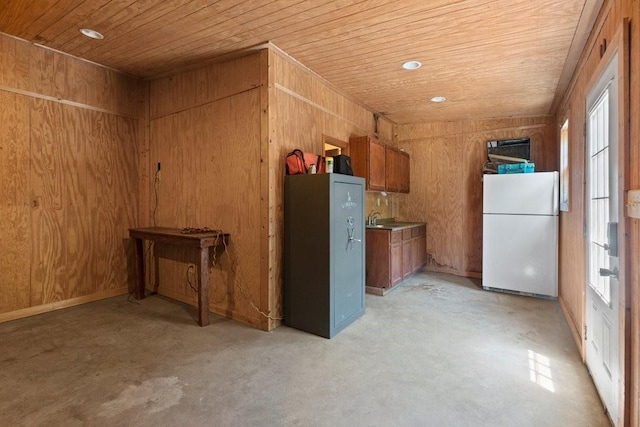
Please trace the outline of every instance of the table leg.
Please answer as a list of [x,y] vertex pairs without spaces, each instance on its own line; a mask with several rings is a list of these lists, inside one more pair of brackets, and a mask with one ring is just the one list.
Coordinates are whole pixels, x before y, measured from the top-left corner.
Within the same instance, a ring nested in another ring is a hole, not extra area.
[[200,254],[198,264],[198,274],[199,278],[198,293],[198,302],[199,322],[200,326],[205,326],[209,325],[209,295],[208,291],[209,273],[209,247],[205,248],[200,248]]
[[135,238],[136,254],[137,285],[136,290],[136,299],[144,299],[145,295],[145,277],[144,264],[143,243],[143,239]]

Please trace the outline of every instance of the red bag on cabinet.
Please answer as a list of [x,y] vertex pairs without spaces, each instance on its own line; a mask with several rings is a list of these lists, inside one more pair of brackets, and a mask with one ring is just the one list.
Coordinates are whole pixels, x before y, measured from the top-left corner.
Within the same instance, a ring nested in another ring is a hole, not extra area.
[[287,155],[285,167],[287,175],[304,174],[308,173],[305,165],[303,152],[299,149],[295,149]]
[[307,174],[311,168],[311,165],[316,164],[316,173],[326,173],[326,162],[324,157],[322,156],[310,153],[303,153],[300,149],[295,149],[286,156],[286,164],[285,166],[287,175],[303,174]]

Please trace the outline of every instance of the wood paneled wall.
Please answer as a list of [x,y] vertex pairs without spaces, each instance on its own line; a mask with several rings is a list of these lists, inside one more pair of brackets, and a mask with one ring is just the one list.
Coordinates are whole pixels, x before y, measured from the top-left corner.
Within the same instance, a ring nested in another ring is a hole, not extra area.
[[0,219],[0,322],[124,293],[132,282],[127,229],[138,224],[138,142],[143,136],[145,84],[110,70],[0,34]]
[[482,168],[486,158],[486,144],[488,140],[527,137],[531,138],[531,156],[537,171],[552,171],[558,168],[557,144],[554,120],[550,117],[535,117],[482,120],[472,120],[401,125],[395,127],[395,143],[411,155],[411,191],[400,206],[400,219],[427,222],[427,249],[429,270],[480,278],[482,267]]
[[[629,244],[628,263],[630,267],[628,285],[630,289],[628,293],[631,308],[630,325],[630,340],[627,344],[627,351],[631,354],[630,361],[629,379],[626,392],[629,397],[629,414],[627,418],[632,426],[640,426],[640,219],[630,219],[628,224]],[[629,181],[629,189],[640,189],[640,31],[640,0],[625,0],[621,7],[625,9],[631,18],[630,38],[631,51],[630,88],[629,99],[630,109],[629,114],[630,120]]]
[[[287,153],[296,148],[318,153],[323,152],[323,134],[345,141],[351,136],[370,134],[376,130],[373,112],[342,95],[320,78],[276,48],[270,47],[259,52],[150,82],[150,143],[148,165],[148,194],[143,207],[149,224],[153,223],[155,201],[154,176],[159,161],[161,165],[161,177],[157,187],[156,223],[162,226],[219,228],[231,234],[230,258],[223,254],[210,279],[210,307],[212,311],[268,331],[280,324],[282,315],[283,201],[284,161]],[[167,295],[192,304],[196,304],[196,293],[188,286],[189,266],[180,261],[191,261],[192,254],[156,247],[172,260],[161,258],[151,267],[158,270],[149,286]],[[382,139],[392,140],[392,124],[380,117],[377,126]]]
[[[255,53],[244,57],[208,65],[202,68],[150,82],[150,145],[148,169],[151,177],[148,199],[143,202],[149,226],[154,222],[160,226],[179,227],[206,227],[223,230],[231,235],[228,251],[218,256],[210,278],[210,310],[262,329],[268,329],[268,320],[255,309],[268,313],[268,302],[262,299],[262,288],[269,285],[261,275],[261,255],[262,221],[261,183],[266,179],[261,170],[262,121],[261,58],[267,53]],[[196,278],[188,263],[195,263],[194,254],[156,246],[155,250],[172,259],[158,258],[157,272],[149,285],[160,293],[196,305],[197,295],[187,282],[195,283]],[[154,180],[158,162],[161,164],[160,180]]]
[[[376,127],[373,112],[340,93],[319,77],[277,49],[271,49],[269,58],[271,73],[269,103],[270,116],[269,151],[269,177],[272,184],[269,190],[270,206],[269,256],[270,260],[270,308],[277,313],[282,313],[283,265],[283,207],[284,163],[286,154],[297,147],[307,152],[323,153],[322,135],[327,135],[347,142],[350,136],[369,135],[375,133]],[[377,128],[380,139],[384,141],[392,141],[392,123],[381,117],[378,121]]]
[[[603,40],[611,41],[622,24],[624,18],[630,18],[631,55],[629,75],[630,133],[629,151],[624,166],[628,172],[628,189],[640,189],[640,81],[640,2],[636,0],[606,0],[599,15],[586,47],[582,54],[565,98],[558,113],[558,125],[568,118],[570,131],[569,142],[569,152],[571,173],[570,192],[570,212],[561,212],[560,264],[560,300],[578,347],[584,356],[584,344],[583,327],[585,320],[585,295],[586,277],[584,253],[586,244],[583,232],[585,220],[585,140],[583,130],[586,118],[586,98],[591,80],[595,77],[601,64],[599,50]],[[626,325],[627,341],[620,354],[628,354],[625,393],[627,404],[623,412],[625,425],[640,426],[640,220],[627,218],[628,274],[625,286],[626,307],[630,312],[629,321]]]

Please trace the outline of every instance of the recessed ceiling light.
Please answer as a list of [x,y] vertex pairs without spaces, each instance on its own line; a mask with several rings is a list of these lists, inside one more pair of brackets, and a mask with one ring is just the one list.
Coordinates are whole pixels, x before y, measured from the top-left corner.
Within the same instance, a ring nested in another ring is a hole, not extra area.
[[431,101],[435,103],[440,103],[445,101],[446,99],[445,97],[441,96],[436,96],[432,98],[431,97]]
[[404,63],[403,62],[402,66],[404,69],[409,70],[414,70],[419,68],[423,65],[418,61],[408,61]]
[[102,34],[94,30],[84,28],[79,30],[82,34],[90,38],[102,40],[104,37]]

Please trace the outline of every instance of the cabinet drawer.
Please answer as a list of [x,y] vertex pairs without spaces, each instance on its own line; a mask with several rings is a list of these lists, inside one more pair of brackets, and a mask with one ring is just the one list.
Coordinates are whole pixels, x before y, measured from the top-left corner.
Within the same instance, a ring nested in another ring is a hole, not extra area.
[[391,232],[391,244],[397,243],[401,242],[403,238],[403,234],[402,231],[393,231],[395,232]]
[[412,235],[412,229],[410,228],[408,229],[402,230],[402,238],[403,240],[407,240],[411,239]]
[[421,236],[426,235],[426,226],[422,225],[424,226],[420,226],[412,228],[412,237],[417,237]]

